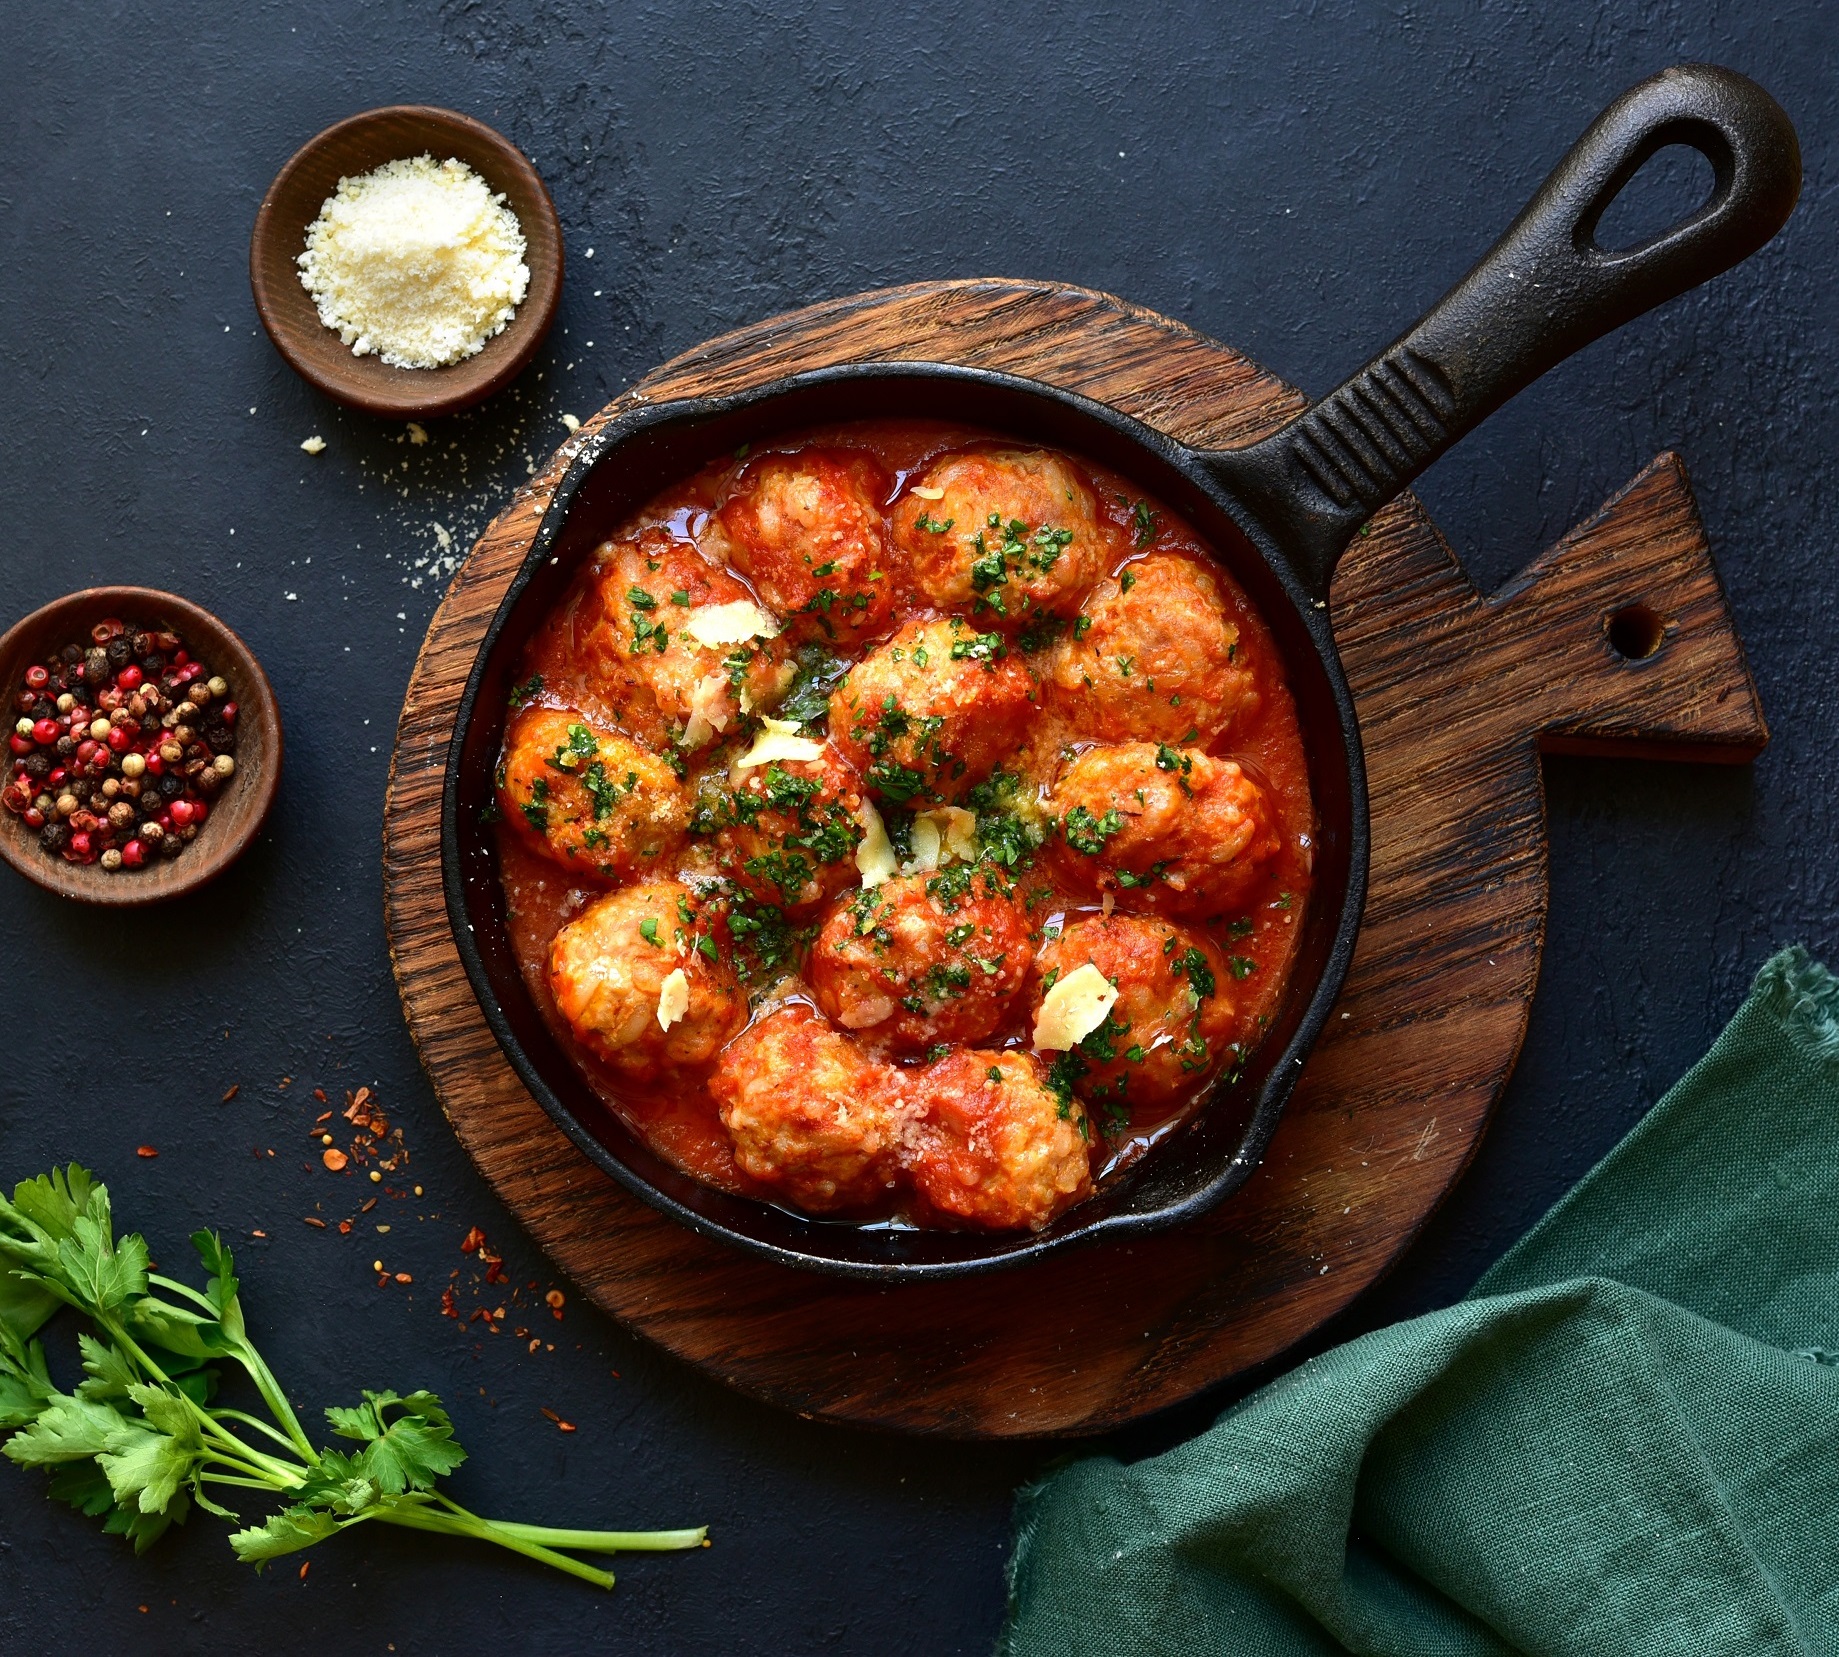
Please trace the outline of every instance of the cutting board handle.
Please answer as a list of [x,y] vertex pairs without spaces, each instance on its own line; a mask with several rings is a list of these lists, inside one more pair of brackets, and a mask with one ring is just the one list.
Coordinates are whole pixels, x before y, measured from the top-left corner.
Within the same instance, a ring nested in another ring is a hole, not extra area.
[[[1220,478],[1288,552],[1307,588],[1325,597],[1335,564],[1359,526],[1500,405],[1584,345],[1731,267],[1765,244],[1785,222],[1800,192],[1801,166],[1797,137],[1785,112],[1762,87],[1734,71],[1706,64],[1669,68],[1623,93],[1588,128],[1492,250],[1405,334],[1332,394],[1260,444],[1209,457]],[[1603,215],[1625,186],[1660,149],[1687,145],[1709,160],[1715,177],[1710,196],[1692,215],[1631,247],[1605,250],[1596,238]]]

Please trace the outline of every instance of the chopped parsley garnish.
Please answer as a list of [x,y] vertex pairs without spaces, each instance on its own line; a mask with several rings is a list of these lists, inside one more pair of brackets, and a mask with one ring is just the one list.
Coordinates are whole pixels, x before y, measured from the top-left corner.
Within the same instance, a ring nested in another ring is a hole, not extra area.
[[780,716],[807,724],[814,724],[826,718],[831,693],[847,675],[850,665],[847,659],[836,656],[817,644],[805,644],[796,653],[797,670],[792,687],[780,704]]
[[1092,617],[1082,614],[1074,621],[1073,634],[1075,641],[1082,639],[1092,626]]
[[670,596],[671,603],[679,607],[689,608],[691,602],[690,595],[686,590],[674,590]]
[[[609,778],[601,761],[595,758],[588,766],[581,778],[582,784],[591,797],[594,820],[598,822],[611,815],[617,804],[621,791],[621,786]],[[626,788],[629,793],[636,784],[636,774],[628,772]]]
[[1074,850],[1084,855],[1097,855],[1109,839],[1123,827],[1123,818],[1117,810],[1109,809],[1101,816],[1095,816],[1086,806],[1078,805],[1071,808],[1064,816],[1062,825],[1067,843]]
[[1231,922],[1228,928],[1228,935],[1236,939],[1250,935],[1254,928],[1254,924],[1250,918],[1242,917]]
[[521,684],[514,685],[509,694],[509,706],[514,710],[519,708],[539,695],[544,687],[544,677],[540,674],[535,674]]
[[927,512],[923,509],[915,521],[915,527],[920,531],[937,535],[943,535],[953,527],[955,519],[949,519],[942,521],[930,518]]
[[1133,571],[1125,570],[1120,574],[1120,590],[1126,594],[1133,589],[1137,582],[1138,577]]
[[1257,970],[1257,962],[1249,957],[1238,955],[1229,956],[1228,965],[1235,979],[1243,980]]
[[646,942],[654,947],[661,947],[659,935],[659,923],[656,917],[648,916],[642,919],[639,924],[639,933]]
[[1004,1073],[998,1065],[992,1065],[987,1068],[986,1077],[990,1083],[1000,1085],[1004,1080]]
[[[1173,971],[1179,976],[1185,975],[1197,996],[1203,998],[1211,997],[1217,989],[1217,981],[1205,956],[1198,947],[1191,946],[1171,964]],[[1236,976],[1244,977],[1244,973],[1238,973],[1235,965]]]
[[[969,637],[955,640],[950,647],[950,655],[953,660],[973,660],[981,662],[993,670],[994,664],[1007,654],[1007,646],[1000,635],[992,633],[973,633]],[[916,651],[916,661],[920,657]],[[927,665],[922,661],[921,666]]]
[[1159,515],[1150,508],[1146,502],[1139,500],[1134,504],[1132,515],[1136,547],[1145,548],[1155,539],[1159,526]]
[[657,606],[656,598],[643,589],[635,585],[630,587],[627,596],[629,603],[637,610],[647,612],[654,610]]

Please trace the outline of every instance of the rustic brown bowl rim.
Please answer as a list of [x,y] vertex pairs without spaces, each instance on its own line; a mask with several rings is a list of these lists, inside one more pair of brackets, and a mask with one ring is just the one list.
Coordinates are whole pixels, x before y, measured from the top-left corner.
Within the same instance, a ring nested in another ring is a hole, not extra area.
[[[562,284],[564,258],[561,226],[552,200],[537,171],[517,146],[483,122],[460,112],[435,106],[403,104],[370,109],[339,121],[308,140],[283,166],[258,207],[250,245],[250,278],[258,315],[275,348],[303,379],[341,403],[385,418],[432,418],[476,404],[501,389],[526,368],[554,321]],[[358,357],[325,325],[299,279],[295,260],[304,247],[306,231],[340,178],[422,152],[457,156],[506,197],[524,230],[530,279],[527,295],[507,327],[473,356],[441,369],[404,369],[385,364],[375,356]]]
[[11,726],[19,678],[32,659],[79,636],[105,616],[148,623],[163,620],[185,636],[187,647],[230,681],[239,707],[237,773],[193,844],[180,859],[140,871],[111,875],[97,864],[78,865],[44,854],[33,829],[9,812],[0,811],[0,857],[30,881],[59,896],[107,907],[139,907],[195,890],[212,880],[242,854],[268,819],[278,788],[283,751],[282,729],[275,694],[255,655],[233,629],[209,611],[178,595],[147,587],[120,585],[79,590],[40,606],[0,635],[0,676]]

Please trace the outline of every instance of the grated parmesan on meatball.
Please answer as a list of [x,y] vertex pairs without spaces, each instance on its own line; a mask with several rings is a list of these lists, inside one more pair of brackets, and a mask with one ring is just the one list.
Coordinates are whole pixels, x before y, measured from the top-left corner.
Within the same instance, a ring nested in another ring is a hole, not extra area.
[[[636,1078],[652,1077],[673,1069],[706,1064],[746,1020],[746,1001],[726,956],[726,934],[718,911],[679,881],[654,879],[600,897],[557,934],[551,946],[549,980],[556,1006],[579,1041],[600,1057]],[[668,981],[681,972],[682,1005],[667,1025],[660,1015],[672,1010],[663,999]]]
[[867,1208],[883,1198],[901,1181],[899,1156],[903,1119],[900,1072],[867,1056],[851,1038],[832,1029],[811,1008],[793,1002],[760,1019],[724,1050],[709,1084],[734,1145],[736,1162],[752,1178],[781,1192],[793,1205],[815,1212]]
[[998,1230],[1041,1229],[1091,1191],[1087,1130],[1082,1106],[1049,1088],[1034,1057],[1017,1051],[958,1050],[909,1078],[913,1145],[907,1167],[918,1193],[936,1212],[971,1225]]
[[770,606],[785,617],[792,637],[849,642],[885,630],[906,590],[888,542],[880,505],[889,485],[878,464],[866,454],[805,449],[796,454],[766,454],[747,466],[718,513],[736,566],[751,579]]
[[1256,711],[1258,699],[1252,674],[1238,659],[1239,627],[1226,616],[1216,579],[1195,560],[1154,554],[1097,584],[1051,660],[1050,680],[1082,733],[1114,740],[1143,739],[1206,744]]
[[1002,628],[1021,627],[1042,614],[1068,614],[1121,549],[1111,528],[1101,519],[1093,492],[1066,458],[1041,450],[978,449],[942,457],[915,479],[892,509],[895,539],[907,556],[915,583],[936,607],[967,611],[979,624]]
[[1132,890],[1143,903],[1175,913],[1213,915],[1245,902],[1257,877],[1280,848],[1262,792],[1235,761],[1215,759],[1198,750],[1147,743],[1128,743],[1091,748],[1066,763],[1053,787],[1051,806],[1058,830],[1053,843],[1067,876],[1092,890]]
[[509,731],[498,779],[499,808],[527,842],[556,862],[615,881],[641,872],[658,872],[683,841],[690,816],[690,799],[670,766],[623,735],[596,727],[571,710],[531,709],[517,717]]

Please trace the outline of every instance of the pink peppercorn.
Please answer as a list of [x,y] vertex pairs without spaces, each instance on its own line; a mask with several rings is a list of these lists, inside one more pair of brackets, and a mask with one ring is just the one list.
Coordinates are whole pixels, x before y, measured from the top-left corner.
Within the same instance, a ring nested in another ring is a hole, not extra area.
[[145,846],[140,839],[135,838],[126,842],[121,849],[122,862],[125,867],[136,869],[144,865],[146,854]]
[[143,671],[136,665],[130,664],[120,670],[116,677],[116,685],[123,692],[132,692],[140,687],[143,682]]
[[55,719],[45,717],[35,721],[32,733],[33,737],[38,744],[48,746],[54,744],[60,734],[60,727]]

